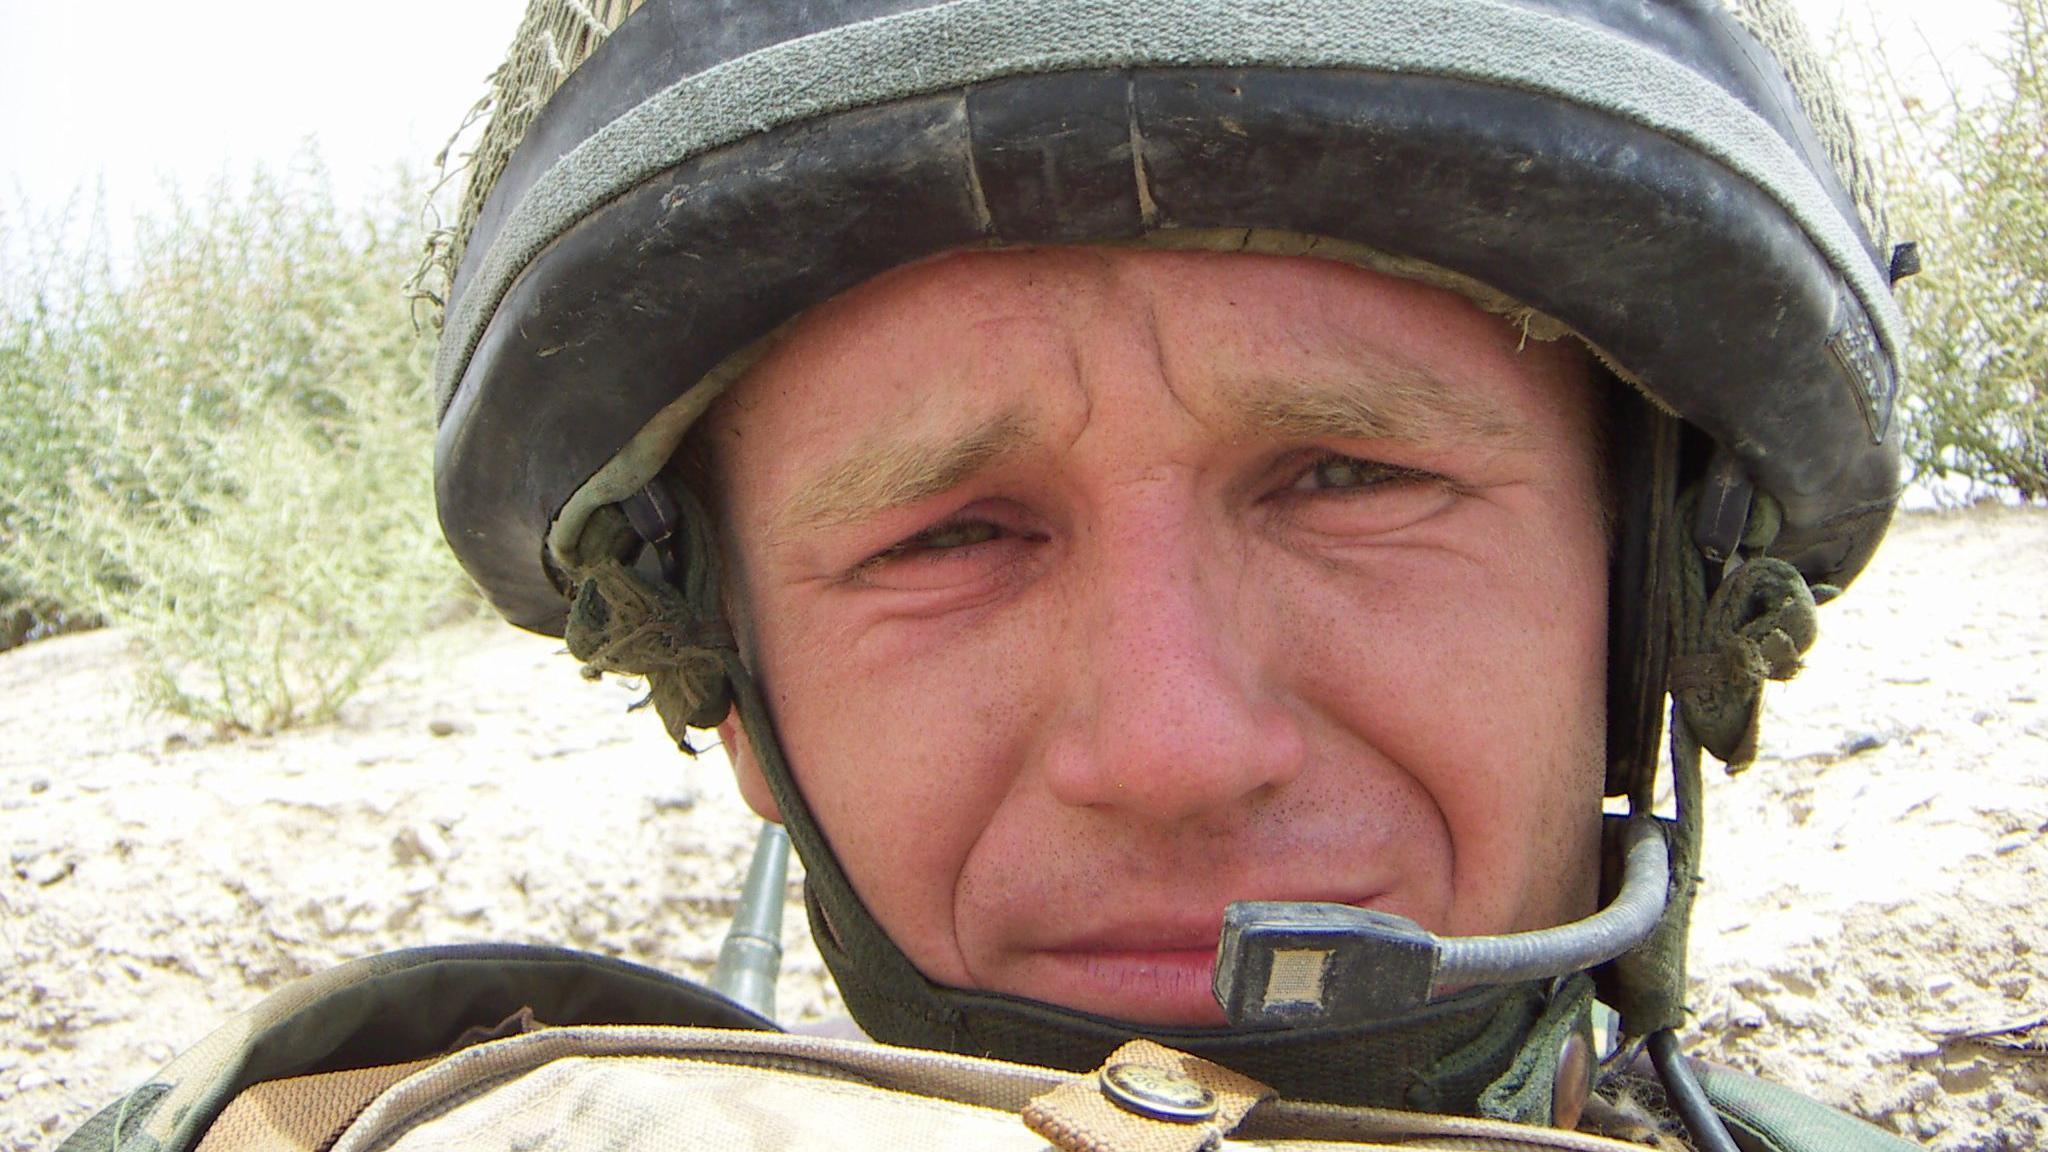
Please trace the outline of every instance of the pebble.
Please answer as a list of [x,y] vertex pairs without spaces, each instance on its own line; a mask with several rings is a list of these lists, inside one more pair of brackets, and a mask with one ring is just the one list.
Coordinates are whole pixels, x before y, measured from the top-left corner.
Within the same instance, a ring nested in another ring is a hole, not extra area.
[[1933,1039],[1923,1037],[1904,1042],[1900,1048],[1900,1056],[1905,1059],[1918,1059],[1938,1056],[1943,1050],[1942,1045]]
[[652,798],[649,803],[652,810],[658,813],[667,812],[689,812],[698,804],[699,796],[693,792],[677,793]]
[[1814,1001],[1804,996],[1793,994],[1785,994],[1775,998],[1772,1002],[1773,1013],[1785,1027],[1793,1029],[1806,1029],[1814,1027],[1821,1018]]
[[64,859],[53,853],[49,853],[29,862],[24,870],[25,878],[36,885],[45,887],[53,885],[69,876],[74,868],[72,862]]
[[26,1093],[54,1083],[53,1079],[48,1074],[41,1071],[32,1069],[18,1078],[16,1082],[16,1088],[18,1092]]
[[445,718],[436,718],[428,722],[428,732],[435,737],[449,737],[469,731],[469,726],[458,721]]
[[392,839],[393,856],[402,864],[421,862],[432,864],[444,861],[452,855],[452,848],[440,828],[431,823],[419,823],[402,828]]
[[50,786],[49,778],[40,776],[31,779],[28,783],[28,791],[32,794],[40,794],[46,792]]
[[1743,998],[1733,998],[1729,1004],[1726,1015],[1728,1023],[1732,1027],[1748,1031],[1754,1031],[1765,1026],[1767,1018],[1763,1010],[1755,1004]]

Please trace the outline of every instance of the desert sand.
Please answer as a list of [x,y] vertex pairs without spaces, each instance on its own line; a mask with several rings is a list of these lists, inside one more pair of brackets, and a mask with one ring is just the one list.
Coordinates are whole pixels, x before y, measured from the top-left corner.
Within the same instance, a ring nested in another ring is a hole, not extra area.
[[[756,829],[715,751],[691,763],[677,754],[630,684],[583,682],[558,642],[473,622],[433,633],[385,669],[334,725],[267,736],[226,737],[135,709],[127,640],[116,631],[60,637],[0,657],[0,1152],[45,1148],[221,1021],[292,978],[365,953],[425,943],[499,939],[570,944],[701,977],[713,962]],[[1874,565],[1845,599],[1822,610],[1822,638],[1798,681],[1772,687],[1761,761],[1736,777],[1710,767],[1706,877],[1693,931],[1694,1051],[1796,1087],[1940,1149],[2033,1149],[2048,1137],[2048,705],[2048,511],[1982,508],[1903,517]],[[792,900],[778,1008],[789,1023],[834,1015],[838,1003]]]

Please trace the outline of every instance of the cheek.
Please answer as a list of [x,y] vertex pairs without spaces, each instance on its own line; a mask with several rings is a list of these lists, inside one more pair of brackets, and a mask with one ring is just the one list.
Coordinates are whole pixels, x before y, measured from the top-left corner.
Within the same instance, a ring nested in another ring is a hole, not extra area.
[[970,983],[958,943],[956,900],[968,862],[1011,795],[1038,721],[1030,711],[1037,668],[1033,643],[1045,630],[1022,620],[1003,620],[973,638],[910,658],[840,642],[792,610],[759,637],[760,662],[791,771],[855,890],[887,933],[927,975],[944,984]]
[[1448,840],[1444,875],[1433,886],[1446,903],[1428,911],[1443,931],[1465,934],[1541,926],[1575,914],[1594,870],[1604,740],[1606,584],[1596,524],[1589,544],[1575,525],[1562,536],[1549,525],[1481,508],[1438,546],[1385,551],[1360,571],[1297,570],[1272,583],[1280,592],[1271,609],[1290,684],[1343,738],[1374,749],[1421,790],[1432,828],[1417,830],[1423,842]]

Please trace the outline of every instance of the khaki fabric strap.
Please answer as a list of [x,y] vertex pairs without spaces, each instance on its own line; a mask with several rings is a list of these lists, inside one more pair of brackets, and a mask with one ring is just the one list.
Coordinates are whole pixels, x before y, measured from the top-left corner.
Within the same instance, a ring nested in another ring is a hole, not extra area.
[[198,1145],[199,1152],[325,1152],[373,1099],[398,1082],[435,1061],[428,1060],[311,1075],[258,1083],[245,1090],[232,1101]]
[[[536,1031],[475,1045],[437,1060],[263,1082],[238,1095],[200,1145],[207,1152],[512,1152],[542,1147],[571,1152],[784,1152],[827,1147],[858,1152],[1046,1152],[1045,1139],[1017,1119],[1067,1087],[1099,1094],[1100,1075],[1078,1075],[981,1059],[786,1034],[656,1026],[577,1026]],[[1062,1145],[1141,1150],[1161,1147],[1336,1152],[1340,1149],[1499,1149],[1505,1152],[1625,1152],[1630,1146],[1582,1134],[1497,1121],[1265,1099],[1263,1086],[1167,1048],[1144,1044],[1134,1051],[1145,1063],[1194,1079],[1216,1095],[1218,1124],[1203,1125],[1197,1143]]]
[[1138,1039],[1115,1050],[1094,1076],[1073,1080],[1032,1101],[1022,1112],[1026,1125],[1064,1152],[1198,1152],[1219,1146],[1222,1137],[1235,1130],[1251,1107],[1275,1094],[1270,1087],[1205,1060]]

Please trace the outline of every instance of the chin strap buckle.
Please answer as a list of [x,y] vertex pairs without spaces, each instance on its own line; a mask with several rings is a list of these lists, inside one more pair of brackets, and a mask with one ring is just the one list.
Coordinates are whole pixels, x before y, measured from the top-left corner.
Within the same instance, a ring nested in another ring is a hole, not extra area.
[[620,504],[632,529],[649,546],[655,550],[664,579],[672,585],[680,583],[682,570],[675,537],[682,523],[683,512],[677,499],[665,485],[658,481],[649,484]]
[[1719,578],[1724,579],[1738,565],[1754,497],[1754,490],[1737,459],[1725,450],[1717,450],[1700,485],[1693,529],[1694,542],[1709,564],[1720,566]]

